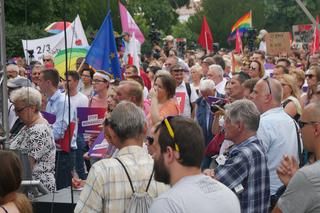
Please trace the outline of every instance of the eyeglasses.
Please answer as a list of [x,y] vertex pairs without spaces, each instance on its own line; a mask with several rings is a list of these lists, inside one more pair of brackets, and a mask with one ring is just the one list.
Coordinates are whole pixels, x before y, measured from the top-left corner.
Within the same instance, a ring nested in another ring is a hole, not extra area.
[[28,107],[30,106],[26,106],[19,109],[16,109],[16,108],[13,110],[17,113],[20,113],[21,112]]
[[298,119],[298,124],[301,130],[305,125],[316,124],[320,124],[320,121],[314,121],[306,122],[299,120]]
[[310,78],[310,79],[314,77],[316,75],[312,74],[306,74],[305,76],[306,78]]
[[266,81],[268,86],[269,92],[271,95],[272,93],[271,86],[270,85],[270,81],[269,83],[268,78],[270,77],[266,76],[262,79]]
[[174,147],[177,152],[181,152],[180,151],[179,147],[177,143],[175,143],[174,133],[173,129],[170,124],[169,120],[171,120],[175,117],[171,116],[169,116],[163,120],[161,124],[164,124],[165,125],[170,136],[173,139],[174,143]]
[[104,80],[94,79],[91,81],[94,83],[99,83],[106,82]]
[[46,61],[53,61],[50,59],[43,59],[44,63]]
[[83,75],[85,74],[81,75],[81,77],[91,78],[91,76],[89,75]]

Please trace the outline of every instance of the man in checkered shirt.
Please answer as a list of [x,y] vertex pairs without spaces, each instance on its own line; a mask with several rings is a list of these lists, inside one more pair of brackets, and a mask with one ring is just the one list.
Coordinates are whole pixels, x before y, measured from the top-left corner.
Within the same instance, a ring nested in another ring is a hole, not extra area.
[[231,189],[237,194],[240,201],[241,211],[243,213],[268,213],[270,196],[269,175],[265,151],[260,141],[257,139],[256,132],[259,126],[260,114],[254,103],[248,100],[238,100],[229,105],[226,106],[225,124],[225,138],[234,142],[235,145],[229,149],[229,154],[226,156],[222,155],[217,158],[218,167],[214,171],[214,177]]

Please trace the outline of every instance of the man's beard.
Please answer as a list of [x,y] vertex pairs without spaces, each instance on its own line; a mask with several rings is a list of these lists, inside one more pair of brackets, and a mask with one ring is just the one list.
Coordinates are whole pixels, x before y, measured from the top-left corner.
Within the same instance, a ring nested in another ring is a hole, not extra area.
[[167,169],[165,168],[163,155],[161,155],[160,159],[156,160],[154,160],[154,177],[156,181],[163,182],[165,184],[170,184],[170,175]]

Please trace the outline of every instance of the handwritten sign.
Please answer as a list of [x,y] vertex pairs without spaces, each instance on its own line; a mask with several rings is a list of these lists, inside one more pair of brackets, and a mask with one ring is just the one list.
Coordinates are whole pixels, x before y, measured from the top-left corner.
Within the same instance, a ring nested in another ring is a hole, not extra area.
[[288,53],[291,51],[290,46],[290,33],[288,32],[275,32],[273,33],[268,33],[266,37],[266,43],[267,51],[268,55],[277,55],[280,53]]

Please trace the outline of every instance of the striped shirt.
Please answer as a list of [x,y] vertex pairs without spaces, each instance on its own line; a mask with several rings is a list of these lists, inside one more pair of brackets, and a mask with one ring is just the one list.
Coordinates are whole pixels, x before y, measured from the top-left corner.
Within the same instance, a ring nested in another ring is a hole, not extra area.
[[[79,201],[77,203],[75,210],[76,213],[81,212],[105,212],[103,213],[112,212],[124,212],[131,198],[132,192],[128,178],[121,164],[114,158],[102,160],[94,164],[91,168],[83,190],[82,190]],[[116,157],[125,165],[133,184],[133,186],[136,192],[142,192],[146,190],[148,181],[153,169],[153,160],[141,146],[128,146],[123,148],[118,152]],[[155,198],[162,192],[166,191],[169,187],[152,179],[148,192],[151,197]]]

